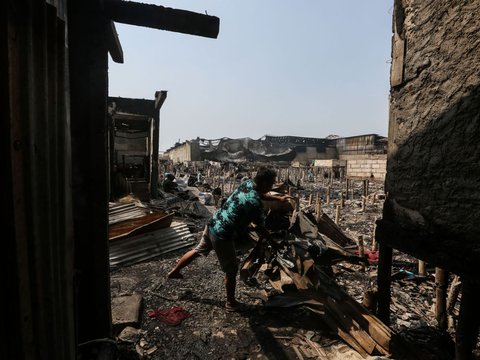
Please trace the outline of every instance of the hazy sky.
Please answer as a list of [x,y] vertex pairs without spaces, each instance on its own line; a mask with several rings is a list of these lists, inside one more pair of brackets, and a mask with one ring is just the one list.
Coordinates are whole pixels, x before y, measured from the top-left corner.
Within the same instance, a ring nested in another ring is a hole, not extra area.
[[160,112],[160,150],[165,150],[175,143],[200,137],[210,139],[225,137],[235,138],[248,137],[257,139],[264,135],[322,137],[335,134],[343,137],[373,133],[387,136],[392,7],[394,0],[241,0],[187,0],[167,1],[145,0],[143,2],[218,16],[220,20],[220,31],[217,39],[213,39],[128,25],[116,24],[124,54],[125,64],[117,64],[110,61],[109,70],[110,96],[153,99],[156,90],[168,90],[168,96]]

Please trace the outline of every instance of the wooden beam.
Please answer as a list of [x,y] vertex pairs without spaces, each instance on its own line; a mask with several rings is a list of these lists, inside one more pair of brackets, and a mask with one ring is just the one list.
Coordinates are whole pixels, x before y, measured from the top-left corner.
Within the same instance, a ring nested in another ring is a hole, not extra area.
[[156,91],[155,96],[155,111],[158,112],[161,108],[167,97],[167,91],[165,90],[161,90],[163,91]]
[[390,311],[391,289],[391,277],[392,257],[393,253],[391,247],[383,243],[381,243],[379,247],[379,259],[378,266],[377,285],[378,291],[377,295],[378,301],[378,316],[385,324],[390,325]]
[[153,139],[152,162],[152,169],[150,181],[150,185],[151,197],[155,200],[158,196],[158,182],[159,172],[158,168],[159,152],[159,141],[160,109],[165,101],[167,97],[167,91],[164,90],[160,91],[155,91],[155,103],[154,122]]
[[108,50],[113,61],[117,63],[124,63],[124,58],[123,51],[114,22],[111,20],[107,26],[107,40]]
[[398,224],[388,220],[385,217],[377,221],[376,237],[378,242],[383,243],[395,249],[422,260],[434,266],[439,267],[456,274],[470,278],[471,280],[478,281],[478,279],[472,271],[479,262],[480,258],[479,254],[471,247],[459,248],[457,244],[462,243],[468,244],[464,234],[451,234],[446,231],[433,233],[428,233],[419,229],[407,229]]
[[201,14],[184,10],[174,9],[161,6],[125,1],[118,2],[111,0],[105,3],[106,12],[110,19],[114,21],[127,24],[147,27],[175,32],[212,38],[217,38],[219,31],[219,27],[220,19],[215,16]]

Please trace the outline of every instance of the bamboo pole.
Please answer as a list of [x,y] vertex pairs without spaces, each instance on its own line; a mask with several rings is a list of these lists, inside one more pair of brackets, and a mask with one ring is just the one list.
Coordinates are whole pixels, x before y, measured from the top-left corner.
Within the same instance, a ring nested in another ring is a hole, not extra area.
[[336,225],[339,225],[340,215],[340,205],[337,205],[336,207],[335,222]]
[[378,316],[386,325],[390,325],[390,311],[391,289],[391,279],[392,257],[392,248],[382,242],[379,247],[378,276],[377,275],[378,298]]
[[316,208],[315,210],[317,223],[319,223],[322,215],[321,204],[321,197],[320,199],[319,194],[317,191],[316,198]]
[[447,300],[448,276],[448,272],[443,269],[436,267],[435,272],[436,301],[435,312],[437,323],[438,328],[442,331],[446,331],[448,326],[447,309]]
[[376,216],[373,223],[372,236],[372,241],[371,250],[373,251],[377,251],[378,249],[378,244],[376,238],[376,229],[377,225],[376,224],[377,219]]
[[349,199],[349,194],[350,180],[348,179],[346,179],[346,189],[345,191],[346,199]]
[[418,260],[418,275],[422,276],[426,276],[427,275],[426,270],[425,262],[422,260]]
[[[363,236],[361,235],[359,236],[358,237],[358,243],[359,255],[360,257],[364,257],[364,245]],[[365,266],[362,262],[361,267],[361,271],[364,272],[365,272]]]

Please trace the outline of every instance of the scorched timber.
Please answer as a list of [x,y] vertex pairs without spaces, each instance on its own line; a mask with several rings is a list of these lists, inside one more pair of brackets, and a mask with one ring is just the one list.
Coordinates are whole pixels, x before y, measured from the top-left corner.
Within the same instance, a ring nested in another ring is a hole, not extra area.
[[140,26],[206,37],[211,38],[217,38],[219,31],[219,18],[215,16],[206,15],[183,10],[168,8],[161,6],[125,1],[109,1],[105,3],[107,14],[113,21],[127,24]]

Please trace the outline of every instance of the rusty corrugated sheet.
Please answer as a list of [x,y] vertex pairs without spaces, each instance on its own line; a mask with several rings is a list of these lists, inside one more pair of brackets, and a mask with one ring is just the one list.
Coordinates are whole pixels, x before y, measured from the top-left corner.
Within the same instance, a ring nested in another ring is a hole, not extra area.
[[124,266],[132,264],[150,259],[166,253],[193,245],[196,242],[195,237],[184,223],[175,222],[168,228],[160,229],[150,233],[122,239],[120,240],[114,240],[110,242],[110,267]]

